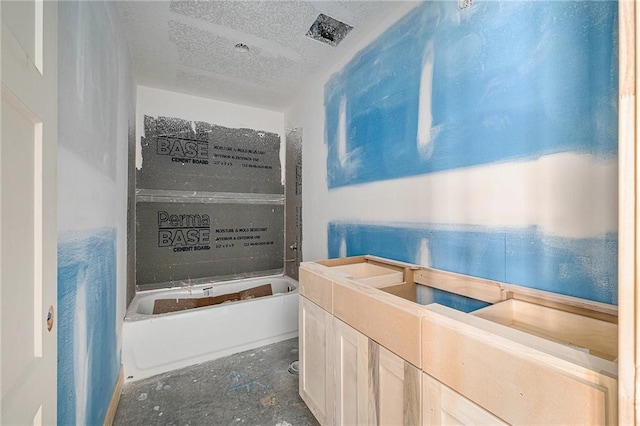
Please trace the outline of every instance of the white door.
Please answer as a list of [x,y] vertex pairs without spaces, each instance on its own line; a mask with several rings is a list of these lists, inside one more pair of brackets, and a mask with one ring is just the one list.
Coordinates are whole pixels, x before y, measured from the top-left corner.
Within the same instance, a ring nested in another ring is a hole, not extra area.
[[35,0],[11,1],[1,0],[0,5],[1,31],[1,82],[0,200],[0,425],[54,424],[56,420],[56,380],[57,340],[55,311],[57,299],[56,212],[57,64],[57,4],[51,1]]

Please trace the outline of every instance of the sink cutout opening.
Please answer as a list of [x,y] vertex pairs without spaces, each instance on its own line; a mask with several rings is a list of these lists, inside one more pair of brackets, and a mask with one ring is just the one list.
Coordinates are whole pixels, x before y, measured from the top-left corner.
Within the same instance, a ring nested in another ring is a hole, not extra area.
[[611,361],[615,360],[618,356],[617,324],[609,322],[514,299],[509,299],[473,313],[472,315],[548,340]]
[[462,312],[469,313],[489,306],[492,304],[486,302],[446,291],[421,285],[417,285],[417,301],[419,304],[426,305],[433,303],[437,303]]

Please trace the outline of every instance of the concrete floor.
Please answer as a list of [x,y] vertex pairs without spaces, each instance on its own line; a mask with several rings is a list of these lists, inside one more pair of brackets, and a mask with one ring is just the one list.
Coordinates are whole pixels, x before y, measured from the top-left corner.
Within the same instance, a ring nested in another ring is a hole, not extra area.
[[298,339],[296,338],[227,357],[174,371],[125,385],[113,425],[256,425],[289,426],[319,425],[298,394],[298,376],[288,373],[287,368],[291,362],[298,359]]

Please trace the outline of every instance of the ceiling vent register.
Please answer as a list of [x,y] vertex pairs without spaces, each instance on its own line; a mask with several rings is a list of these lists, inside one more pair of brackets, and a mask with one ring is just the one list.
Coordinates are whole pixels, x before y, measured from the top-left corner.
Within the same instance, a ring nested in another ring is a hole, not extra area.
[[313,39],[330,45],[336,47],[352,29],[353,27],[321,13],[305,35]]

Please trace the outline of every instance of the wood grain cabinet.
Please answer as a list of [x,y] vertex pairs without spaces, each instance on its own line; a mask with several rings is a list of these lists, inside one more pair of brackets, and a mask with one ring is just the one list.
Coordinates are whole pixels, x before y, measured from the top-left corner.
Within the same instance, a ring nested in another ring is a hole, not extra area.
[[[613,425],[618,423],[617,307],[600,303],[368,256],[303,263],[300,270],[300,394],[321,425],[454,425],[550,424]],[[490,306],[471,313],[464,313],[432,302],[428,292],[435,288],[489,302]]]
[[[615,363],[592,353],[603,353],[612,356],[612,348],[603,344],[596,327],[591,339],[589,333],[577,332],[569,324],[559,332],[553,331],[558,325],[554,319],[569,313],[545,313],[537,307],[536,321],[528,319],[524,307],[518,312],[518,303],[509,303],[505,306],[494,305],[486,311],[470,315],[439,305],[431,306],[423,319],[422,340],[423,371],[443,384],[507,423],[517,425],[617,425],[617,369]],[[615,327],[610,327],[610,335],[616,336]],[[523,331],[531,328],[535,334]],[[609,326],[599,324],[604,330]],[[577,323],[579,318],[572,318]]]
[[370,374],[369,367],[369,339],[363,334],[338,319],[334,319],[334,339],[335,361],[334,365],[335,401],[335,425],[364,425],[371,424],[369,413],[369,401],[370,397],[369,378]]
[[422,424],[431,426],[448,425],[453,425],[476,426],[487,425],[498,426],[507,424],[484,409],[425,373],[422,373]]
[[420,423],[420,405],[421,401],[420,370],[400,357],[338,319],[334,319],[335,350],[334,366],[335,376],[335,411],[334,424],[339,425],[416,425]]
[[333,333],[334,319],[331,314],[304,297],[300,297],[299,306],[299,348],[300,352],[299,365],[300,372],[299,377],[299,391],[302,398],[319,422],[323,425],[333,425],[334,400],[333,396],[334,382],[333,360],[334,356],[333,343]]
[[373,420],[370,424],[383,425],[420,425],[421,389],[421,373],[418,368],[373,341],[370,348],[370,366],[372,373],[370,380],[375,409],[370,411]]

